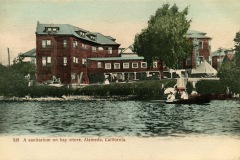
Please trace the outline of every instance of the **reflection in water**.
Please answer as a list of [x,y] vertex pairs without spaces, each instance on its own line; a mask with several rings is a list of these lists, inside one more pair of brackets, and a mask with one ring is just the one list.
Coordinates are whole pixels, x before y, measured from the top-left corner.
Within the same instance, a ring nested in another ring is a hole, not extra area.
[[227,135],[240,135],[240,104],[236,101],[214,101],[209,105],[174,105],[151,101],[146,102],[140,101],[95,101],[89,102],[68,101],[64,102],[0,102],[0,134],[8,134],[21,135],[29,134],[64,135],[80,135],[103,136],[139,136],[143,137],[156,136],[172,136],[190,134]]

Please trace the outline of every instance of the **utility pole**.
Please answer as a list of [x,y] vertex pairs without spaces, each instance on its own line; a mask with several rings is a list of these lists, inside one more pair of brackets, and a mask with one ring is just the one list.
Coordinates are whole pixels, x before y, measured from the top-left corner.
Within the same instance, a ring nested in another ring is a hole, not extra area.
[[10,55],[9,48],[7,48],[8,52],[8,66],[10,66]]

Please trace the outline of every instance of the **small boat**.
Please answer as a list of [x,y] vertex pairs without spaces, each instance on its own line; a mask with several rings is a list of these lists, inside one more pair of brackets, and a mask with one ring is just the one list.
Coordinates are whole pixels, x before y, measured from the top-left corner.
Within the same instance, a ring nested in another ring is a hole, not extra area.
[[178,99],[171,101],[167,100],[166,102],[165,100],[165,103],[170,104],[206,104],[210,103],[211,100],[209,96],[207,95],[202,95],[198,96],[191,97],[188,99]]

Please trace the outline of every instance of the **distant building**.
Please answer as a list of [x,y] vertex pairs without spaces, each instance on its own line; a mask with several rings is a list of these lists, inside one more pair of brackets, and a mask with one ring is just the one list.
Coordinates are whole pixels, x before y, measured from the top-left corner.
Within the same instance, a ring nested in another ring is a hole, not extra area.
[[190,29],[187,33],[187,37],[193,44],[193,51],[191,57],[188,57],[185,63],[183,68],[186,69],[191,69],[195,68],[201,64],[205,59],[208,63],[209,62],[211,50],[211,40],[213,39],[205,35],[207,34],[207,33],[191,30]]
[[218,50],[211,53],[211,60],[213,68],[217,69],[218,70],[220,66],[224,63],[226,63],[230,61],[232,61],[232,60],[234,56],[234,50],[232,49],[219,48]]
[[30,62],[34,64],[36,64],[36,49],[34,49],[36,48],[32,49],[24,53],[20,54],[21,57],[24,57],[24,61],[26,62]]

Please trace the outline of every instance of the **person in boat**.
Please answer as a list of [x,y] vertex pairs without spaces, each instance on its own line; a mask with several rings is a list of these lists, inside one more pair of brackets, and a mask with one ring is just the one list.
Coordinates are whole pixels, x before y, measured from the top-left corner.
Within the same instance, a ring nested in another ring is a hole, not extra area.
[[198,94],[197,91],[193,90],[191,93],[191,95],[197,95]]
[[182,91],[181,95],[181,99],[188,99],[189,98],[187,93],[184,89],[184,91]]
[[172,102],[173,101],[175,100],[175,96],[171,91],[170,93],[167,97],[167,101],[171,102],[170,101]]

